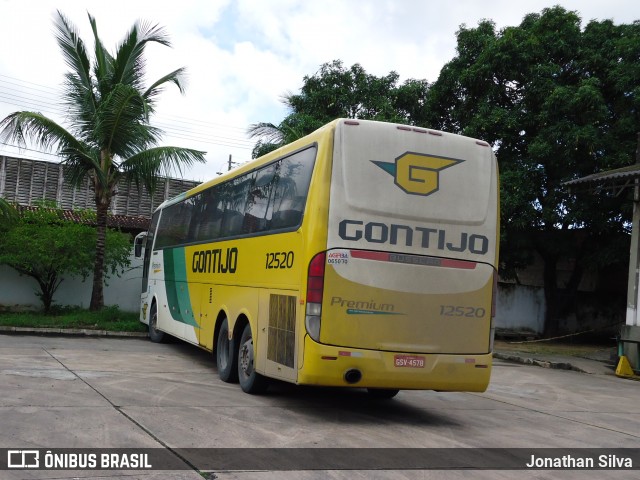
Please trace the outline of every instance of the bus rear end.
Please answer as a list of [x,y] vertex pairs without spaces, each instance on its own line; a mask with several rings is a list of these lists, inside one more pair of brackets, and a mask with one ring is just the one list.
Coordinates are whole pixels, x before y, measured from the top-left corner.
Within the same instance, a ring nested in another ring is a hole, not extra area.
[[367,387],[371,389],[431,389],[445,391],[484,391],[488,385],[491,368],[492,330],[498,247],[498,176],[495,158],[489,145],[477,140],[430,130],[377,122],[341,120],[336,126],[331,178],[327,246],[310,261],[307,286],[304,357],[298,377],[298,383],[326,385]]

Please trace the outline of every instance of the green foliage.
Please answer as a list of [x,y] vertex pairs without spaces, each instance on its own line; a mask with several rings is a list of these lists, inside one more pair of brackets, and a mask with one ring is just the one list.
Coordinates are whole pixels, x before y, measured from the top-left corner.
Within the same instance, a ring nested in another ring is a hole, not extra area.
[[66,307],[52,306],[48,314],[44,314],[32,312],[0,312],[0,326],[7,326],[31,328],[41,328],[90,329],[123,332],[146,332],[146,326],[140,322],[137,313],[123,312],[117,306],[106,307],[98,311],[90,311],[77,307]]
[[13,221],[17,217],[17,213],[14,207],[8,202],[4,199],[0,197],[0,233],[3,227]]
[[300,94],[286,94],[283,99],[291,113],[278,125],[263,123],[253,124],[249,129],[250,136],[259,139],[252,153],[253,159],[304,136],[337,118],[355,118],[415,124],[420,123],[424,118],[423,107],[426,101],[428,86],[427,82],[422,80],[408,80],[402,84],[398,84],[399,77],[397,73],[392,71],[386,76],[379,77],[367,73],[361,65],[355,64],[347,69],[339,60],[323,64],[315,75],[304,77]]
[[[96,229],[90,226],[65,219],[61,210],[46,208],[24,209],[17,220],[10,225],[0,238],[0,264],[6,264],[22,274],[34,278],[39,286],[38,296],[43,303],[45,312],[49,311],[52,305],[54,295],[65,276],[79,276],[85,278],[91,273],[95,258]],[[106,238],[105,263],[108,273],[117,274],[125,267],[129,265],[129,257],[131,246],[129,236],[109,229]]]
[[[576,291],[583,268],[599,268],[624,259],[629,251],[613,240],[624,233],[631,211],[625,199],[606,194],[594,195],[570,191],[562,185],[566,181],[633,163],[637,132],[640,128],[640,21],[630,25],[615,25],[610,21],[592,21],[582,30],[580,16],[558,6],[525,17],[519,26],[496,31],[493,22],[483,21],[474,29],[462,27],[457,35],[457,56],[446,65],[430,91],[428,109],[431,126],[487,140],[493,144],[499,160],[501,173],[502,274],[512,275],[538,252],[544,261],[547,308],[547,332],[552,333],[555,317],[562,313],[557,290]],[[576,267],[565,284],[559,284],[556,271],[560,259],[574,259]],[[571,229],[581,229],[580,235],[566,233]]]
[[27,139],[44,149],[55,149],[64,159],[67,178],[79,185],[89,176],[95,192],[97,234],[91,309],[100,309],[103,305],[104,251],[107,211],[118,182],[124,178],[153,192],[158,175],[181,171],[182,166],[204,161],[204,152],[183,148],[166,146],[156,147],[162,132],[149,124],[150,115],[155,111],[158,95],[167,84],[175,84],[182,93],[184,69],[180,68],[163,76],[145,88],[145,46],[154,43],[170,47],[167,35],[161,27],[138,21],[126,35],[113,55],[106,50],[99,36],[95,19],[88,14],[95,46],[93,60],[73,24],[58,10],[55,23],[56,39],[69,69],[65,76],[65,94],[63,100],[69,121],[69,130],[37,112],[21,111],[10,114],[0,122],[0,141],[9,140],[25,146]]

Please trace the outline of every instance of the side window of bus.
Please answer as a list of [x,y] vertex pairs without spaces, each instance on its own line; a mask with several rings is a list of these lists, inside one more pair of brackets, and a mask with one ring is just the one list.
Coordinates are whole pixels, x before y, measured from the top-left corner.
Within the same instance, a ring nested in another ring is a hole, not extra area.
[[145,250],[145,258],[148,252],[150,252],[153,245],[153,242],[160,215],[160,211],[157,211],[153,214],[150,225],[146,239]]
[[274,180],[275,184],[274,192],[269,207],[271,211],[271,229],[278,229],[294,227],[301,223],[306,201],[317,148],[309,148],[282,160],[279,166],[279,171]]
[[163,210],[155,245],[156,249],[200,242],[206,242],[228,237],[295,227],[301,224],[317,149],[313,147],[304,150],[259,169],[208,189],[181,202],[171,205]]
[[277,162],[257,170],[256,179],[248,194],[243,226],[243,233],[248,234],[262,232],[268,230],[271,218],[268,207],[274,193],[274,178],[281,162]]
[[190,223],[194,209],[195,201],[193,197],[182,202],[169,206],[162,211],[162,217],[157,235],[156,244],[156,249],[178,245],[187,243]]
[[197,214],[192,217],[189,242],[201,242],[214,240],[220,236],[223,213],[222,197],[217,194],[218,189],[215,187],[202,192],[196,207]]
[[243,233],[243,225],[248,195],[255,181],[255,173],[251,173],[237,178],[221,186],[221,194],[224,200],[224,213],[222,218],[222,222],[220,236],[225,237],[239,235]]

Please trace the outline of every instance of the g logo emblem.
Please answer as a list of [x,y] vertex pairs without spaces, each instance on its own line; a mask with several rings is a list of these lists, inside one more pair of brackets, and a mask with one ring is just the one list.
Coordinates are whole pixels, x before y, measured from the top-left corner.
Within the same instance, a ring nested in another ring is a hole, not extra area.
[[396,185],[408,194],[427,196],[439,190],[439,173],[440,171],[462,162],[463,160],[411,152],[406,152],[395,159],[395,163],[371,161],[388,173],[394,176]]

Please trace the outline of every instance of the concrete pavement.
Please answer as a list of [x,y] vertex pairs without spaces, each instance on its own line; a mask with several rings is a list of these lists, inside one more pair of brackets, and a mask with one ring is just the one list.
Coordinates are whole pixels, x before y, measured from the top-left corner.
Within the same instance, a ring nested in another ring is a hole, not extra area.
[[[403,391],[392,401],[374,402],[360,389],[324,389],[278,384],[264,396],[244,395],[238,386],[220,382],[210,354],[182,342],[160,345],[143,339],[0,334],[0,448],[160,448],[164,449],[229,447],[384,448],[474,448],[481,447],[510,448],[638,448],[640,417],[634,413],[638,384],[607,375],[585,375],[571,371],[535,368],[496,359],[489,389],[483,394],[422,391]],[[317,471],[293,472],[215,471],[218,479],[238,479],[401,478],[467,478],[469,471],[428,472],[404,470],[384,472]],[[164,473],[99,471],[73,472],[0,472],[1,479],[123,478],[158,479],[201,479],[195,468]],[[559,478],[534,472],[473,471],[473,479]],[[629,472],[563,472],[562,478],[628,478]]]
[[[549,368],[571,370],[589,374],[608,375],[614,375],[617,358],[613,347],[596,350],[591,348],[578,355],[571,355],[563,354],[561,349],[554,353],[553,347],[544,352],[532,352],[526,348],[518,349],[517,345],[504,341],[496,341],[494,348],[494,358],[510,362]],[[146,338],[148,334],[141,332],[114,332],[102,330],[81,329],[44,328],[12,327],[0,327],[0,334],[4,333],[44,335],[71,335],[95,337],[129,337]],[[522,343],[523,347],[528,344]]]

